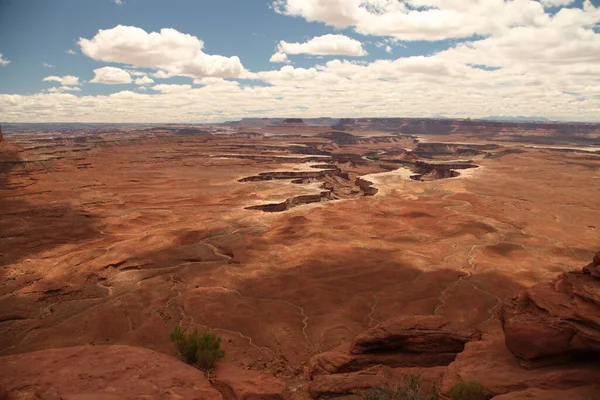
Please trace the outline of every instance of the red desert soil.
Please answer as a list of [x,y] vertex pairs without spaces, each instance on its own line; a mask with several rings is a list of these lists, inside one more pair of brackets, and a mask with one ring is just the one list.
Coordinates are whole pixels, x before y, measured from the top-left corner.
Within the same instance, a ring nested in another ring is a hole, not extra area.
[[[365,156],[376,151],[400,154],[416,146],[412,139],[373,139],[340,145],[324,136],[299,137],[303,129],[294,129],[292,138],[252,135],[199,135],[138,138],[141,134],[126,132],[90,139],[83,143],[75,141],[42,142],[35,134],[4,135],[0,186],[0,355],[79,345],[135,345],[174,355],[168,334],[176,323],[199,328],[209,327],[222,336],[228,362],[288,378],[301,374],[311,356],[350,341],[370,326],[404,315],[437,315],[493,333],[501,329],[496,313],[504,297],[589,261],[600,244],[600,157],[596,154],[559,152],[541,148],[496,148],[490,157],[466,156],[480,168],[460,170],[460,177],[422,182],[409,179],[407,170],[390,171]],[[243,178],[274,171],[317,171],[305,162],[334,164],[350,177],[327,176],[296,184],[283,180],[238,182]],[[323,181],[336,188],[332,196],[340,200],[299,205],[282,212],[265,212],[244,207],[281,202],[296,196],[320,194]],[[354,183],[362,175],[379,190],[374,196],[367,196]],[[304,145],[337,156],[333,159],[289,151]],[[444,135],[427,141],[467,142],[461,135]]]

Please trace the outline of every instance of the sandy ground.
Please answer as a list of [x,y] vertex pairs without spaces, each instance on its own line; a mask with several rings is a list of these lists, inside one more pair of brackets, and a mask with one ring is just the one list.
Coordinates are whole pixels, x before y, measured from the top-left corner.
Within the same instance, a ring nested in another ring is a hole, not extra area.
[[53,347],[110,343],[139,345],[174,354],[167,335],[176,323],[202,328],[209,327],[222,335],[229,361],[288,376],[300,373],[310,356],[350,339],[375,323],[403,314],[436,314],[477,325],[486,332],[500,329],[494,315],[502,298],[570,268],[584,265],[600,247],[600,157],[528,148],[519,153],[477,160],[482,168],[460,171],[462,177],[428,182],[411,181],[407,169],[369,175],[380,191],[376,196],[304,205],[279,213],[244,210],[245,206],[315,191],[314,185],[293,185],[286,181],[238,182],[241,177],[285,169],[286,159],[267,161],[230,158],[236,143],[219,146],[193,136],[175,140],[140,140],[122,145],[98,146],[76,151],[79,147],[52,148],[15,154],[21,158],[62,157],[53,161],[10,164],[0,177],[0,274],[0,355]]

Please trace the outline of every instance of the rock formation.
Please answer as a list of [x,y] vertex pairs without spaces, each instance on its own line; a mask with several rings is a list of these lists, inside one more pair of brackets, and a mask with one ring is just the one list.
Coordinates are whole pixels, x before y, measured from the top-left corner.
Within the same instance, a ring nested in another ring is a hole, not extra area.
[[567,362],[571,358],[586,357],[600,357],[600,251],[591,264],[585,267],[581,271],[564,273],[549,283],[540,283],[519,294],[503,305],[501,316],[507,346],[509,350],[530,366],[542,364]]
[[256,371],[241,369],[230,363],[226,362],[219,362],[214,370],[211,374],[211,379],[214,385],[223,395],[224,399],[249,400],[286,400],[291,397],[284,382],[271,376],[265,375]]
[[204,400],[221,400],[222,396],[209,382],[202,372],[171,357],[147,349],[125,346],[81,346],[72,348],[52,349],[1,357],[0,362],[0,382],[8,393],[8,398],[29,399],[98,399],[106,400],[149,399],[158,400],[172,398]]
[[284,120],[278,125],[282,127],[295,128],[302,128],[307,126],[307,125],[304,121],[304,120],[297,118],[289,118]]
[[[467,344],[464,351],[457,356],[455,361],[449,365],[443,380],[441,392],[446,393],[452,386],[461,381],[476,381],[485,387],[490,394],[494,396],[535,388],[547,390],[565,390],[600,382],[600,365],[596,362],[584,362],[572,363],[566,366],[547,366],[531,370],[523,367],[517,358],[507,349],[502,336],[484,336],[481,341],[473,342]],[[582,400],[588,398],[574,397],[569,400]]]
[[312,380],[309,386],[309,391],[313,397],[350,394],[357,390],[388,383],[392,385],[400,382],[402,373],[416,373],[425,377],[430,382],[436,381],[436,376],[440,379],[446,365],[452,362],[458,353],[462,351],[466,343],[472,340],[478,340],[482,334],[476,329],[456,323],[448,322],[437,316],[425,316],[404,316],[375,326],[356,337],[353,342],[344,344],[328,352],[317,355],[310,360],[308,372]]

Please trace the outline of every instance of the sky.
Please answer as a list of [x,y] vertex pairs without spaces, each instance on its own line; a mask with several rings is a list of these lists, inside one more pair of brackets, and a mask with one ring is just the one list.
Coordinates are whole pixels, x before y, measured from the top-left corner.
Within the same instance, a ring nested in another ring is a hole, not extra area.
[[0,122],[137,122],[141,123],[186,122],[214,122],[249,117],[432,117],[475,118],[489,116],[524,116],[576,121],[600,121],[600,0],[108,0],[0,0]]

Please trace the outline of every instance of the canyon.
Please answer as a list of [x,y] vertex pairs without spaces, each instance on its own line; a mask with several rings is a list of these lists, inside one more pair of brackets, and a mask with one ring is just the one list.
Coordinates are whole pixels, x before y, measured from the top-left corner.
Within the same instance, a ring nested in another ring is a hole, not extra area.
[[[580,355],[599,353],[598,288],[600,237],[600,125],[394,118],[329,120],[257,119],[205,125],[3,125],[0,147],[0,384],[9,396],[48,398],[80,394],[140,398],[290,398],[294,399],[344,397],[368,387],[396,382],[404,372],[421,374],[428,387],[436,383],[444,390],[460,379],[478,379],[497,399],[546,398],[559,391],[573,400],[599,397],[597,361]],[[209,378],[178,361],[168,334],[176,324],[199,329],[208,328],[222,337],[226,357]],[[74,358],[90,366],[79,377],[72,374]],[[127,384],[144,364],[149,367],[137,384]],[[115,378],[112,394],[97,382]],[[63,371],[51,378],[45,370]],[[86,375],[98,377],[92,386]]]

